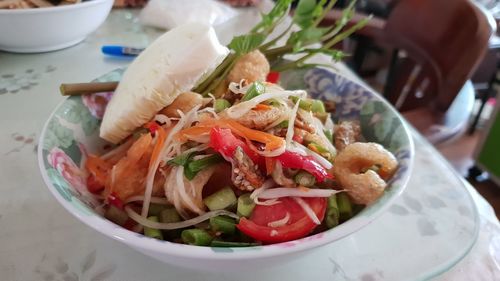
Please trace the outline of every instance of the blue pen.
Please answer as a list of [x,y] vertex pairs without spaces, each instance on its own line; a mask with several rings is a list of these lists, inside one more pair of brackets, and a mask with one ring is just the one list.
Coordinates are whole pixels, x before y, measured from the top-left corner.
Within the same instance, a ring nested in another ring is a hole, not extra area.
[[136,56],[140,54],[144,49],[121,46],[115,45],[104,45],[106,46],[102,46],[101,50],[103,54],[114,56]]

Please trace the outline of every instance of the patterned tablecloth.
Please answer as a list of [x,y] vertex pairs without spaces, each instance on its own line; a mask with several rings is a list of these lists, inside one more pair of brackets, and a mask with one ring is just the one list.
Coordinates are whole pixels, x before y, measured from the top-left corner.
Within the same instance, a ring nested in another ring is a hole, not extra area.
[[[27,55],[0,53],[0,180],[0,280],[250,280],[383,280],[418,280],[434,278],[438,280],[500,280],[500,225],[490,205],[467,183],[459,177],[432,146],[417,133],[413,133],[416,146],[415,168],[407,190],[381,218],[353,235],[320,249],[296,261],[256,272],[228,273],[212,273],[192,271],[163,264],[139,253],[90,229],[66,212],[51,195],[40,177],[35,153],[41,128],[51,112],[63,98],[57,93],[60,82],[74,82],[89,81],[111,70],[128,65],[131,60],[105,57],[100,52],[100,46],[106,44],[122,44],[140,47],[147,45],[162,32],[138,24],[136,10],[112,11],[104,25],[81,44],[58,52]],[[249,26],[256,15],[256,10],[247,10],[244,18],[217,28],[222,42],[227,42],[231,34]],[[338,71],[352,79],[357,79],[344,65],[338,65]]]

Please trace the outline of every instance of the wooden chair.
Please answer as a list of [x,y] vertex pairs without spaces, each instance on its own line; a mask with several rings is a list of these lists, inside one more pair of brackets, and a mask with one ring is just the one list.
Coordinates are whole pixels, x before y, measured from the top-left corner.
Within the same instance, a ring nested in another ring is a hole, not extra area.
[[[488,40],[494,29],[494,22],[491,16],[468,0],[400,0],[386,19],[376,18],[357,34],[392,49],[392,56],[383,94],[397,108],[404,113],[409,121],[433,142],[440,142],[456,134],[464,128],[470,115],[474,98],[474,89],[468,81],[487,50]],[[322,24],[327,25],[333,24],[340,15],[339,11],[332,11]],[[363,46],[359,46],[354,56],[358,61],[358,70],[362,67],[364,55],[359,53]],[[356,14],[351,25],[364,16]]]

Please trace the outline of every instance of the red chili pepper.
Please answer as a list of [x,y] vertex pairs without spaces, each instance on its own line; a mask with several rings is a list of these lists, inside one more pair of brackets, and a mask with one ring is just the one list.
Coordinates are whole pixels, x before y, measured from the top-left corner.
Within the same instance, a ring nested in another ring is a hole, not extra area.
[[232,158],[237,147],[241,147],[245,153],[251,158],[254,163],[261,163],[261,156],[255,152],[242,140],[238,138],[232,133],[230,129],[217,127],[213,127],[210,132],[210,146],[215,150],[220,153],[226,158]]
[[90,174],[87,178],[87,188],[89,192],[96,194],[100,193],[105,188],[104,185],[103,185],[97,181],[94,175]]
[[152,135],[154,135],[156,131],[160,128],[160,124],[159,126],[156,122],[152,121],[147,123],[143,126],[148,129]]
[[286,151],[284,153],[274,158],[279,161],[284,168],[300,169],[304,170],[308,172],[314,176],[318,182],[322,182],[328,178],[332,178],[331,174],[328,174],[325,168],[315,161],[313,157],[309,156],[304,156],[294,152]]
[[108,204],[112,205],[120,209],[121,210],[123,210],[124,205],[122,200],[117,197],[114,193],[112,193],[107,197]]
[[267,76],[266,81],[272,83],[276,84],[279,81],[280,77],[280,73],[278,72],[269,72],[269,74]]

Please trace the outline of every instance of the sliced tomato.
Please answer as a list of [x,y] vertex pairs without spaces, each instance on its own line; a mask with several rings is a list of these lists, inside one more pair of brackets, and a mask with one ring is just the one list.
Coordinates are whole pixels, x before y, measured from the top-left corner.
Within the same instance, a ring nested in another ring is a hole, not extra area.
[[215,150],[220,153],[227,158],[232,158],[237,147],[241,147],[245,153],[251,158],[254,163],[260,163],[260,156],[255,152],[242,140],[238,138],[232,133],[230,129],[217,127],[213,127],[210,132],[210,146]]
[[[259,241],[266,243],[276,243],[288,241],[304,237],[313,231],[317,226],[298,203],[292,198],[287,197],[279,199],[280,203],[268,206],[260,205],[256,205],[249,219],[241,218],[237,228],[245,234]],[[325,198],[302,198],[312,209],[321,222],[325,214],[327,203]],[[278,227],[272,227],[268,226],[269,223],[283,219],[288,213],[290,218],[285,225]]]

